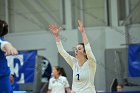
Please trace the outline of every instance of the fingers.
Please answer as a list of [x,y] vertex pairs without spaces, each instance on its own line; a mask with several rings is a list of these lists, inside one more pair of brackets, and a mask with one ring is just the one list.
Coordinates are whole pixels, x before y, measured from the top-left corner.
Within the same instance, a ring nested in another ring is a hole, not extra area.
[[56,28],[54,24],[50,24],[49,27],[50,30],[54,30],[52,29]]
[[59,36],[59,34],[61,27],[59,27],[55,24],[51,24],[49,25],[49,29],[53,34],[55,36]]
[[12,55],[17,55],[18,53],[18,51],[14,48],[12,52]]
[[79,18],[78,20],[78,26],[83,26],[83,24],[80,20]]
[[84,32],[84,27],[82,22],[80,22],[82,21],[78,19],[78,29],[80,32]]
[[55,24],[50,24],[49,27],[50,30],[56,30],[60,28]]
[[49,25],[49,29],[50,31],[54,31],[54,25]]
[[18,51],[14,48],[7,50],[6,55],[6,56],[13,55],[17,55],[18,53]]
[[80,32],[80,25],[78,21],[78,29]]
[[80,23],[78,19],[78,28],[80,25]]
[[5,47],[6,56],[11,55],[17,55],[18,53],[18,51],[11,45],[9,44],[8,43]]

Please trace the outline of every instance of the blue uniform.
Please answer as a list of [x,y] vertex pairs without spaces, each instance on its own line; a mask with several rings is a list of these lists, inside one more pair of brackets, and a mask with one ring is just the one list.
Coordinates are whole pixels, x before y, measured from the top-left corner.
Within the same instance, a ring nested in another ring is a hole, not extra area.
[[18,85],[15,81],[11,86],[12,86],[12,90],[17,91],[19,90],[19,83]]
[[7,64],[7,60],[5,55],[5,51],[4,53],[1,49],[2,42],[3,44],[5,42],[4,38],[0,37],[0,93],[12,93],[11,88],[9,76],[10,74],[10,70]]

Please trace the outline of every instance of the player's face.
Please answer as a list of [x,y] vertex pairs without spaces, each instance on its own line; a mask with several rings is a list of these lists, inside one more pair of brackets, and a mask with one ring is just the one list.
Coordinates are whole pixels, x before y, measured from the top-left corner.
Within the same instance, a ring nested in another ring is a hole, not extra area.
[[85,55],[85,54],[84,50],[83,45],[77,45],[75,49],[75,56],[77,57]]
[[117,87],[117,91],[122,91],[124,89],[122,87],[118,85]]
[[10,81],[11,83],[14,82],[14,78],[11,74],[10,76]]
[[55,67],[53,67],[53,71],[52,72],[54,77],[59,75],[59,73]]

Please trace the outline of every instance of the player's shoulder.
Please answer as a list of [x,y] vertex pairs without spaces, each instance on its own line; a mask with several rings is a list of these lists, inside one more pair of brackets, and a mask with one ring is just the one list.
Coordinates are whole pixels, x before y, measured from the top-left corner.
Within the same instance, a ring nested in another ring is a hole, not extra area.
[[54,76],[53,78],[52,76],[49,81],[51,82],[55,80]]
[[5,41],[3,37],[0,37],[0,41]]

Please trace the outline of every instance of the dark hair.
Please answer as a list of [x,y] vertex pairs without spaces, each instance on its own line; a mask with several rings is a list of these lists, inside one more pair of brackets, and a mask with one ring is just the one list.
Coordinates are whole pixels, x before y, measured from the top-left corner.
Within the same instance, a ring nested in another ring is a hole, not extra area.
[[58,74],[66,77],[66,72],[65,74],[64,68],[57,66],[55,66],[55,69],[60,73]]
[[125,85],[118,83],[118,80],[116,79],[115,78],[111,87],[111,91],[117,91],[117,86],[120,86],[122,89],[124,86]]
[[0,19],[0,36],[3,36],[7,34],[8,32],[8,24],[4,21]]
[[84,49],[84,53],[86,54],[85,58],[86,56],[86,59],[88,59],[86,52],[84,43],[78,43],[78,45],[82,45]]
[[13,74],[10,75],[14,78],[15,78],[15,75]]

